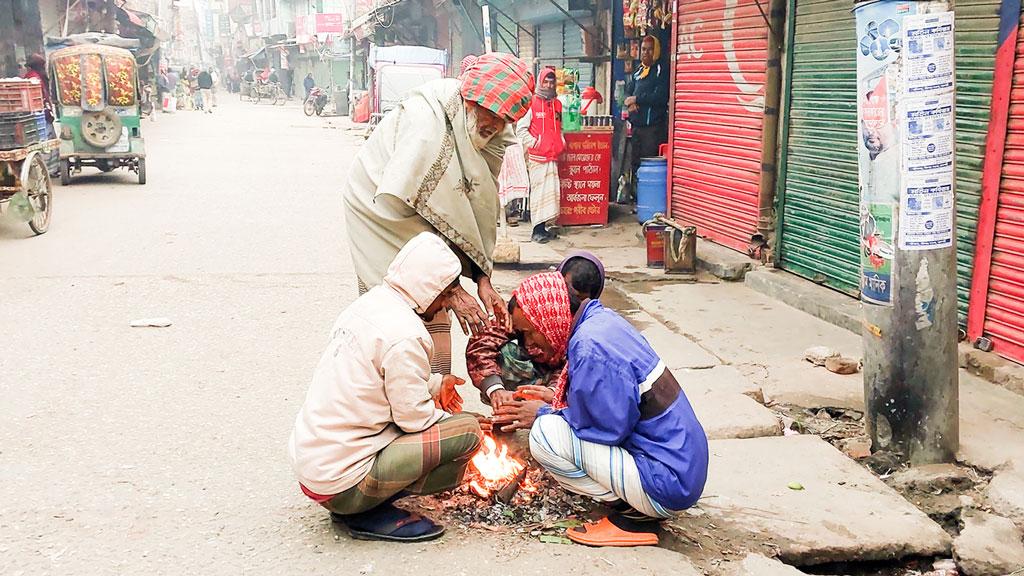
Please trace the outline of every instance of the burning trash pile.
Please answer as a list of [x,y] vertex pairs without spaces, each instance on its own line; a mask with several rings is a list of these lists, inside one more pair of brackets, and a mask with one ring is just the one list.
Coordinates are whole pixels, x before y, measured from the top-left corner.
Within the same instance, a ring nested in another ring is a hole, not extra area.
[[436,511],[450,519],[471,527],[520,527],[523,532],[589,512],[589,500],[565,491],[538,466],[530,466],[528,460],[519,459],[509,453],[509,446],[487,435],[480,450],[472,459],[463,484],[450,492],[417,498],[419,506],[429,511]]

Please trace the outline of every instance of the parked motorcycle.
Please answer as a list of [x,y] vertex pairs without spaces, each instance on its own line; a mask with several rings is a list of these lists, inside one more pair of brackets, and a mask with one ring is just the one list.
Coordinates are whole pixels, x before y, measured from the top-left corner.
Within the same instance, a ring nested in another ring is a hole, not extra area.
[[306,116],[312,116],[314,115],[321,116],[330,101],[330,92],[320,87],[314,87],[305,101],[303,105],[303,109]]

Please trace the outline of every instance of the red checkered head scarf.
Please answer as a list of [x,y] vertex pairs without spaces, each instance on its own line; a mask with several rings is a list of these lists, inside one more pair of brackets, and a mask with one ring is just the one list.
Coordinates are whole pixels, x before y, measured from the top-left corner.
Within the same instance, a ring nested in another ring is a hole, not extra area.
[[529,109],[531,103],[535,85],[533,76],[524,62],[511,54],[496,52],[491,52],[480,56],[461,75],[461,93],[464,99],[478,104],[496,114],[507,122],[516,122],[524,116]]
[[[525,279],[513,293],[517,303],[526,317],[548,341],[554,350],[554,358],[560,359],[565,357],[574,317],[571,311],[568,290],[564,277],[559,272],[548,272],[534,275]],[[563,369],[558,379],[553,406],[556,409],[566,408],[567,369]]]
[[475,63],[479,57],[473,54],[469,54],[463,58],[461,62],[460,67],[459,77],[461,78]]

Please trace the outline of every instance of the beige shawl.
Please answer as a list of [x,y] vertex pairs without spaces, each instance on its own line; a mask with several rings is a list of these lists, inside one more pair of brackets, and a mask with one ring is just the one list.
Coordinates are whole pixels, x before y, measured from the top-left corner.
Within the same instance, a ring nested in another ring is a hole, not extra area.
[[486,274],[491,274],[499,206],[497,191],[497,180],[505,148],[514,138],[510,126],[483,150],[477,150],[471,143],[467,129],[466,114],[457,79],[444,79],[431,82],[415,90],[378,125],[353,162],[345,194],[348,229],[357,276],[370,287],[379,283],[389,263],[405,243],[419,232],[432,230],[440,234]]

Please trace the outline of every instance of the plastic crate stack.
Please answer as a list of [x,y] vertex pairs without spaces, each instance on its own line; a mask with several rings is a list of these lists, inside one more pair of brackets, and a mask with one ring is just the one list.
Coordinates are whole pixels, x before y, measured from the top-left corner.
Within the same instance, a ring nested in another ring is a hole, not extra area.
[[42,89],[40,83],[24,79],[2,79],[0,83],[0,150],[23,148],[47,139],[47,128]]

